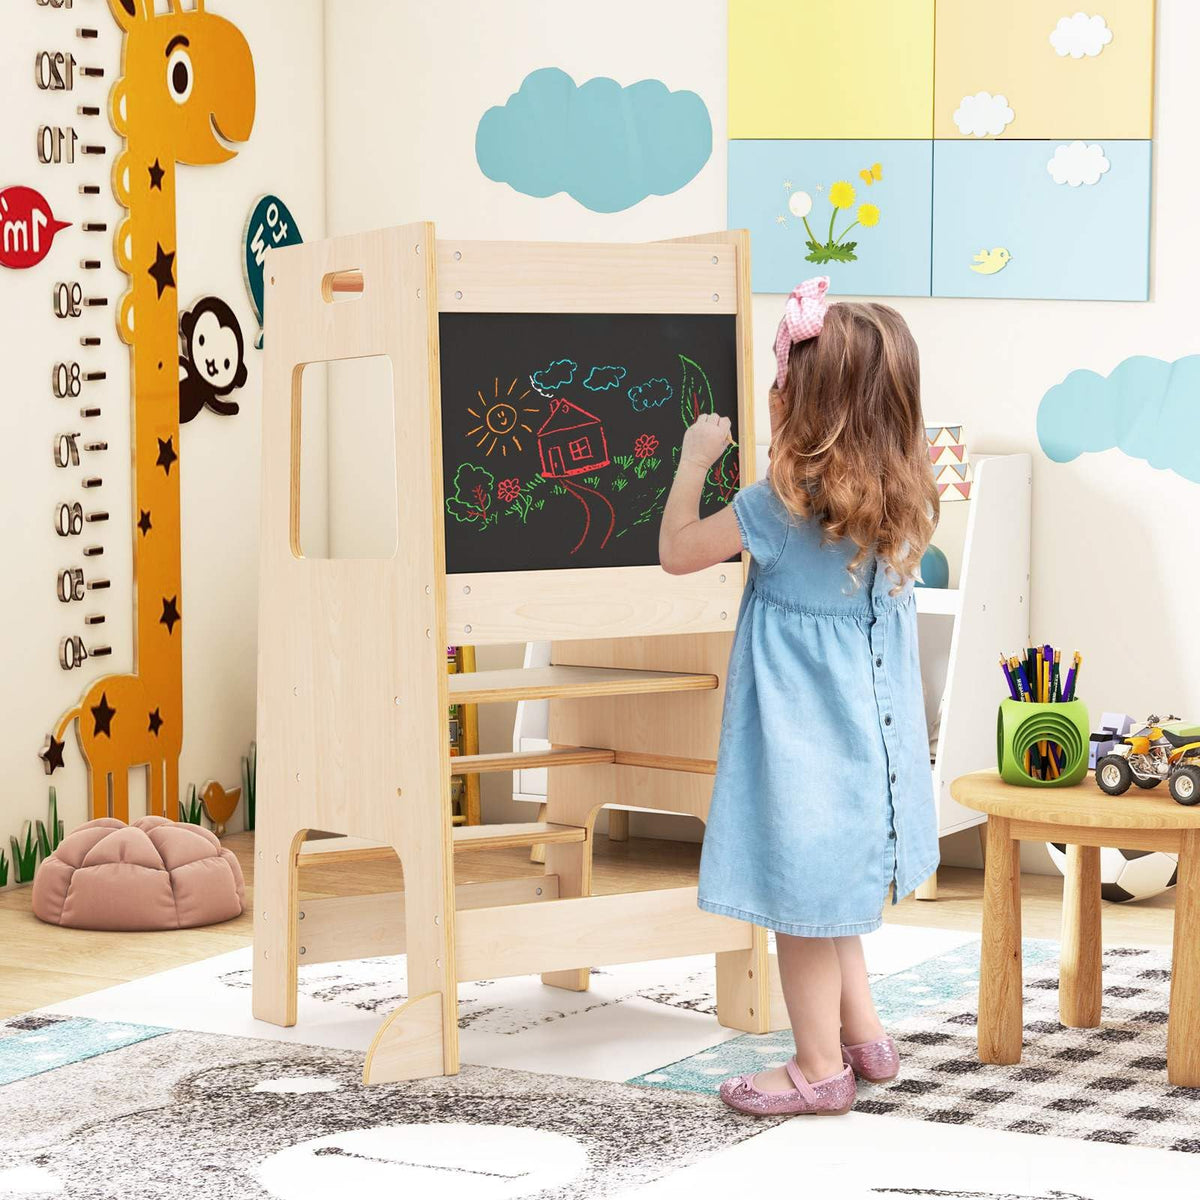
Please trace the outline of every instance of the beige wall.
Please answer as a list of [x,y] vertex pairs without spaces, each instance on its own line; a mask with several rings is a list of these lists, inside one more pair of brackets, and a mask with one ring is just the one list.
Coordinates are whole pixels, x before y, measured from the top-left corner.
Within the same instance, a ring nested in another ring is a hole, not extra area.
[[[604,5],[561,4],[550,0],[509,0],[504,5],[340,0],[326,11],[329,71],[329,217],[334,232],[428,217],[451,237],[640,240],[719,228],[725,225],[725,4],[720,0],[612,0]],[[1113,450],[1065,465],[1051,464],[1036,447],[1035,413],[1042,394],[1075,367],[1107,372],[1132,353],[1174,358],[1200,349],[1195,293],[1194,212],[1200,177],[1190,96],[1200,35],[1200,7],[1187,0],[1159,0],[1153,299],[1146,304],[916,299],[892,301],[908,319],[923,350],[925,408],[930,419],[962,422],[980,451],[1031,450],[1034,455],[1034,636],[1086,651],[1082,692],[1095,710],[1169,708],[1200,718],[1200,650],[1189,629],[1200,587],[1200,563],[1178,531],[1191,528],[1200,507],[1200,489]],[[699,92],[709,106],[714,128],[714,155],[697,178],[675,195],[649,199],[622,213],[595,215],[565,196],[533,199],[484,178],[474,160],[474,130],[483,110],[506,99],[530,70],[556,64],[577,79],[607,74],[626,84],[647,76]],[[755,297],[756,377],[761,395],[772,368],[771,342],[780,307],[778,296]],[[483,736],[491,745],[507,744],[509,713],[490,712]],[[388,71],[370,69],[378,48],[387,46]],[[970,839],[947,847],[948,856],[973,853]],[[980,697],[980,720],[991,721],[993,698]]]
[[[55,783],[67,828],[88,818],[85,773],[73,733],[67,737],[66,768],[47,781],[37,755],[48,728],[98,674],[130,670],[132,658],[128,352],[117,340],[111,316],[95,323],[105,343],[88,361],[108,370],[94,433],[109,440],[101,499],[112,515],[104,539],[102,564],[113,585],[103,606],[114,654],[68,674],[56,662],[59,636],[82,625],[54,596],[56,571],[74,561],[51,529],[52,506],[64,487],[51,464],[52,434],[63,431],[64,401],[53,400],[48,387],[51,363],[77,347],[78,331],[51,317],[52,282],[80,277],[76,264],[86,246],[111,264],[111,240],[74,229],[61,233],[47,261],[27,272],[0,270],[0,339],[3,343],[0,496],[0,615],[4,630],[0,693],[0,847],[23,821],[45,817],[48,781]],[[211,776],[233,785],[254,730],[261,353],[248,349],[249,380],[238,397],[243,411],[231,419],[204,413],[182,430],[183,573],[185,734],[180,777],[198,784]],[[248,39],[256,64],[258,114],[252,138],[235,160],[218,167],[179,167],[177,284],[182,307],[209,293],[231,303],[248,338],[258,333],[243,279],[243,227],[258,196],[268,190],[285,198],[310,238],[324,231],[323,0],[215,0],[210,7],[238,23]],[[85,175],[105,185],[106,193],[89,212],[114,223],[122,215],[107,191],[109,165],[120,142],[104,118],[89,123],[72,115],[79,95],[37,93],[32,68],[36,50],[74,47],[78,59],[105,66],[110,83],[119,67],[119,38],[105,3],[57,11],[28,4],[8,16],[0,53],[0,187],[21,182],[40,189],[63,218],[78,221],[82,211],[75,189]],[[98,169],[38,165],[33,151],[36,127],[45,122],[68,124],[101,136],[111,152]],[[126,290],[128,279],[109,266],[88,276],[90,286],[115,299]],[[102,36],[82,50],[73,29],[90,21]],[[133,812],[143,808],[140,771],[134,775]],[[313,485],[323,489],[323,462]]]

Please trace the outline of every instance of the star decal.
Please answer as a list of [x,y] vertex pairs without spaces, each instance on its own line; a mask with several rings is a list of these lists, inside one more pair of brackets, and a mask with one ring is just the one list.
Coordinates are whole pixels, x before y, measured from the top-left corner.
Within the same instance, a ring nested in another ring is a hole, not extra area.
[[64,766],[63,751],[65,744],[50,734],[47,738],[47,742],[44,748],[38,753],[43,762],[46,774],[52,774],[54,770]]
[[148,731],[157,736],[163,723],[163,718],[161,717],[159,707],[149,713],[149,722]]
[[174,625],[181,620],[178,608],[178,595],[169,599],[162,598],[163,612],[159,622],[167,626],[169,634],[173,634]]
[[[165,439],[158,439],[159,450],[155,465],[163,467],[165,474],[169,477],[171,464],[177,460],[177,455],[173,447],[173,435]],[[147,513],[147,523],[150,517]]]
[[165,253],[160,243],[156,243],[156,256],[154,264],[147,271],[155,281],[157,286],[157,295],[160,300],[167,287],[174,288],[175,284],[173,270],[175,256],[174,252]]
[[137,524],[137,526],[144,537],[152,528],[150,513],[148,510],[139,510],[140,514]]
[[792,180],[788,179],[783,182],[783,186],[784,190],[789,192],[793,189],[793,184]]
[[105,735],[112,739],[111,724],[117,711],[108,704],[106,693],[102,693],[99,704],[90,708],[94,721],[94,736]]
[[161,165],[157,156],[154,164],[148,167],[150,179],[150,188],[162,191],[162,182],[165,172]]
[[786,218],[783,214],[779,214],[775,219],[777,224],[781,226],[786,226]]

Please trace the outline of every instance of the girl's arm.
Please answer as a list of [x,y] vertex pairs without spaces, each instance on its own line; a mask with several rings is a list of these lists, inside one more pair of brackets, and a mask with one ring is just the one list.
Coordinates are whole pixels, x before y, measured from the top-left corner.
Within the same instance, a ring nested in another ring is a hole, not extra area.
[[741,535],[731,505],[702,520],[699,515],[699,506],[705,478],[712,464],[722,454],[729,443],[730,420],[713,414],[703,414],[685,433],[680,453],[680,460],[661,522],[659,542],[660,563],[666,572],[673,575],[691,573],[727,560],[742,549]]

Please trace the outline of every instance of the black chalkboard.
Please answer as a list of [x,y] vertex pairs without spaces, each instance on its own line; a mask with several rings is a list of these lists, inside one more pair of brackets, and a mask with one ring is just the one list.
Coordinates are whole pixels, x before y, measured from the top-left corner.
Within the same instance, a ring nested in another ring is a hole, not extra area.
[[[657,564],[659,526],[684,430],[700,411],[730,416],[737,441],[736,317],[730,315],[442,313],[439,318],[447,572],[458,573]],[[731,446],[707,476],[701,510],[707,515],[730,501],[738,486],[738,452]]]

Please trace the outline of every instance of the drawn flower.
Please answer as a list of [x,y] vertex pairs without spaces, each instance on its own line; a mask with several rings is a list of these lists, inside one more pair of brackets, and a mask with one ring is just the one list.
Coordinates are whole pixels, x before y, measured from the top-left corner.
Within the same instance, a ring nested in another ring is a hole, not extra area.
[[865,227],[873,227],[878,223],[880,216],[880,211],[877,205],[865,203],[858,207],[857,214],[858,222]]
[[809,215],[813,206],[813,199],[809,193],[802,191],[794,191],[789,198],[789,208],[793,215],[800,219]]
[[515,501],[520,494],[520,482],[517,477],[500,480],[497,486],[497,496],[500,501],[507,503]]
[[848,181],[836,181],[829,189],[829,201],[835,208],[844,209],[851,207],[855,200],[855,189]]
[[653,455],[657,449],[659,444],[657,437],[651,434],[642,434],[635,440],[634,447],[634,455],[640,459],[645,459]]

